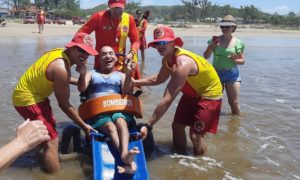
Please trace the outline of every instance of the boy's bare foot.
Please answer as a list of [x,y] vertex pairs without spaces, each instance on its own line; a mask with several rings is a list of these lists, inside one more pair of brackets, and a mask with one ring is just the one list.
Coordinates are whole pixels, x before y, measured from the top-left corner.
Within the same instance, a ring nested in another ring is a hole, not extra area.
[[122,174],[124,173],[129,174],[134,174],[137,169],[137,168],[136,164],[133,160],[130,165],[121,166],[117,166],[118,170],[119,173]]
[[135,155],[141,152],[139,150],[137,147],[134,147],[128,151],[128,154],[120,158],[122,159],[122,160],[125,164],[130,165],[134,160]]

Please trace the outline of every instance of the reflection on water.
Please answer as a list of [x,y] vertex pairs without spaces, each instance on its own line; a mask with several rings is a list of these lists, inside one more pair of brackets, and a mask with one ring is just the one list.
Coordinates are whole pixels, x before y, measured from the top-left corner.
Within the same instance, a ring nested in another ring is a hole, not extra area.
[[[300,107],[300,85],[299,56],[300,38],[289,38],[271,37],[266,38],[244,37],[243,40],[246,44],[246,64],[241,67],[242,80],[241,89],[241,104],[242,116],[238,117],[229,115],[230,110],[226,97],[224,97],[218,133],[214,135],[208,134],[206,140],[209,150],[205,156],[199,157],[178,155],[173,153],[172,142],[171,124],[179,97],[175,101],[162,119],[158,122],[153,131],[158,146],[153,156],[148,162],[148,168],[152,179],[300,179],[300,139],[298,131],[300,127],[299,121]],[[4,67],[0,73],[0,84],[1,88],[0,99],[0,115],[1,119],[0,134],[0,144],[3,144],[14,135],[15,128],[23,121],[11,105],[11,93],[19,77],[42,53],[55,47],[62,47],[70,40],[71,36],[60,38],[49,38],[41,36],[28,39],[24,38],[0,39],[0,52],[1,62]],[[40,171],[32,157],[27,161],[33,161],[32,166],[26,167],[13,166],[1,174],[1,179],[51,179],[91,179],[91,164],[85,158],[61,163],[61,171],[55,175],[48,175]],[[161,98],[165,84],[155,87],[145,87],[142,96],[144,119],[137,121],[146,121]],[[151,48],[146,50],[146,62],[139,62],[142,75],[147,76],[158,72],[161,62],[161,58],[155,49]],[[206,47],[207,38],[199,37],[184,37],[185,48],[193,51],[202,55]],[[53,97],[51,97],[53,109],[58,123],[62,123],[70,120],[62,113]],[[72,86],[71,91],[71,101],[75,106],[79,105],[78,90]],[[89,69],[93,64],[93,58],[89,57]],[[73,69],[72,73],[77,76]]]
[[45,43],[44,36],[40,36],[40,38],[39,36],[37,40],[37,44],[36,53],[38,57],[40,55],[47,51],[45,48]]

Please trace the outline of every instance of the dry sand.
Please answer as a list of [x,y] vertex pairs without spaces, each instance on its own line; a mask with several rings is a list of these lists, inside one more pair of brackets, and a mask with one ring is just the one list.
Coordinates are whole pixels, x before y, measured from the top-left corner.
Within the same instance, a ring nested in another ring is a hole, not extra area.
[[[43,34],[38,34],[38,28],[37,24],[26,24],[14,23],[8,22],[6,27],[0,27],[0,38],[5,38],[16,37],[20,38],[25,37],[33,37],[38,36],[53,37],[70,35],[74,35],[80,27],[79,25],[73,25],[69,22],[67,25],[47,24],[45,25]],[[285,30],[263,29],[238,28],[235,34],[238,37],[269,36],[269,37],[273,36],[280,37],[300,37],[300,30]],[[219,27],[214,26],[210,25],[196,25],[191,28],[173,28],[176,36],[196,36],[209,37],[213,35],[217,35],[221,33]],[[158,26],[149,24],[147,31],[147,35],[152,36],[153,29]]]

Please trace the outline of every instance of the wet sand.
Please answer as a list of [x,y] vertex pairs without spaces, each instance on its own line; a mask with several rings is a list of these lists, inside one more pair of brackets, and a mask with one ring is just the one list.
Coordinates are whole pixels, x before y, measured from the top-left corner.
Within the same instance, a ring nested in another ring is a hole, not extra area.
[[[39,35],[37,24],[24,24],[8,22],[6,27],[0,27],[0,38],[19,37],[34,37],[40,35],[42,35],[46,37],[50,37],[71,35],[75,34],[80,27],[79,25],[72,25],[70,22],[66,25],[46,24],[44,27],[44,33]],[[236,32],[237,36],[242,37],[253,37],[258,36],[258,37],[262,36],[267,37],[273,36],[278,37],[300,37],[300,30],[289,30],[267,29],[256,29],[246,28],[238,28]],[[195,25],[191,28],[173,28],[175,32],[176,36],[192,36],[209,37],[213,34],[220,34],[220,30],[219,27],[211,25]],[[147,36],[151,36],[154,28],[158,25],[148,24]]]

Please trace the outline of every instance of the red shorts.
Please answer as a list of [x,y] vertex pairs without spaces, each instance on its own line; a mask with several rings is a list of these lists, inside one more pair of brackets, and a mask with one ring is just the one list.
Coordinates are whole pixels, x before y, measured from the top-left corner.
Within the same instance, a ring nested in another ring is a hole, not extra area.
[[45,22],[45,20],[37,20],[37,24],[44,24]]
[[208,132],[216,134],[217,130],[219,119],[221,108],[222,100],[212,100],[197,98],[193,98],[183,95],[181,98],[176,111],[175,115],[174,122],[186,125],[191,127],[190,133],[194,132],[204,134]]
[[43,121],[43,122],[47,128],[50,136],[52,140],[58,137],[58,134],[55,128],[56,126],[55,118],[54,117],[50,103],[49,99],[46,99],[45,101],[35,104],[27,106],[15,106],[15,108],[18,112],[25,120],[28,118],[31,120],[39,120]]
[[144,37],[140,37],[140,45],[139,49],[143,50],[146,49],[147,49],[147,47],[146,38]]

